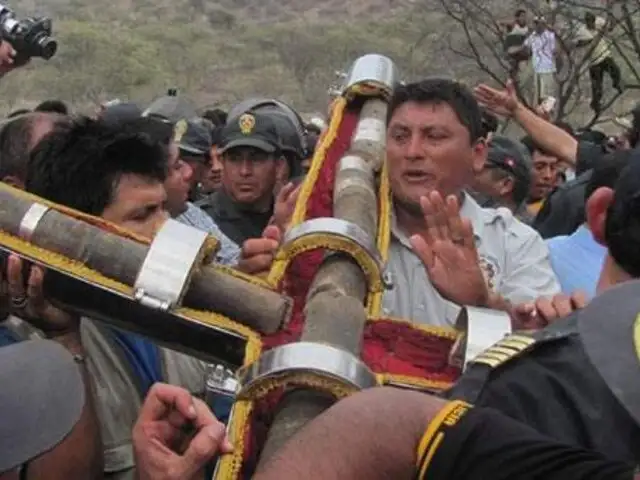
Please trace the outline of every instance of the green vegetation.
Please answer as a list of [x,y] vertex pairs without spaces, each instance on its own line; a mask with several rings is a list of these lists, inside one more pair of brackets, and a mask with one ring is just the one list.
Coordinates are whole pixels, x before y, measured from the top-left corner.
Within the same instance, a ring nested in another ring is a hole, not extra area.
[[[345,2],[314,2],[315,8],[292,20],[291,9],[273,10],[278,3],[237,0],[215,3],[193,0],[165,4],[154,0],[114,0],[100,9],[90,0],[60,0],[49,6],[60,47],[57,55],[49,63],[36,58],[30,66],[3,79],[3,110],[32,105],[45,98],[57,97],[85,110],[93,108],[102,100],[117,97],[145,103],[173,86],[188,94],[201,106],[219,104],[228,105],[250,95],[276,96],[292,103],[302,111],[322,110],[326,107],[327,89],[335,77],[334,72],[345,67],[361,54],[376,52],[389,55],[407,76],[441,73],[435,68],[445,68],[447,64],[427,47],[435,36],[423,35],[427,25],[405,6],[363,15],[365,2],[354,12],[359,14],[352,18],[349,11],[337,11]],[[21,13],[30,6],[26,4],[13,6]],[[437,25],[437,19],[430,15],[428,24]],[[306,2],[291,1],[289,6]]]

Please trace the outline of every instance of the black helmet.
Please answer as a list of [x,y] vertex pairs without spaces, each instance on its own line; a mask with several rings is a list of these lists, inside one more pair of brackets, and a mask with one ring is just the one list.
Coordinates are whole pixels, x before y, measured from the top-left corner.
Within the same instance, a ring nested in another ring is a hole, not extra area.
[[248,111],[260,112],[270,114],[275,123],[282,141],[283,152],[294,155],[299,159],[305,158],[307,154],[306,130],[305,125],[302,119],[296,111],[288,105],[276,99],[260,98],[252,98],[243,101],[231,108],[228,114],[228,119],[236,118]]

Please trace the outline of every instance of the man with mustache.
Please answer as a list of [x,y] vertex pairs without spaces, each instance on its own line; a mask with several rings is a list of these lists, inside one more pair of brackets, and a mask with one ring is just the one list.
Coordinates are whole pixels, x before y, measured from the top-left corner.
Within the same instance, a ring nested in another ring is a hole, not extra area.
[[[203,208],[227,236],[240,246],[247,239],[260,237],[274,215],[274,189],[277,181],[286,165],[282,152],[281,140],[275,123],[267,114],[258,112],[247,112],[234,119],[229,120],[220,133],[220,150],[222,165],[222,188],[213,194],[210,201]],[[284,186],[283,191],[291,190],[291,186]]]
[[387,158],[394,210],[388,268],[395,286],[384,294],[383,307],[385,315],[410,319],[417,323],[451,327],[457,316],[460,304],[512,310],[510,306],[558,293],[560,289],[549,262],[548,250],[538,234],[518,220],[507,209],[482,209],[465,190],[485,165],[487,148],[483,135],[481,109],[468,88],[450,79],[432,78],[398,87],[390,100],[387,119]]

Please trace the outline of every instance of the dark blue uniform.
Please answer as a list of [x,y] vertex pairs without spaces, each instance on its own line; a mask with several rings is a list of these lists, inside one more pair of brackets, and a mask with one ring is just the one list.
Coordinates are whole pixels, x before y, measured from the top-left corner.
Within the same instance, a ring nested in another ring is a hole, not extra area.
[[448,394],[449,398],[464,400],[477,406],[490,407],[534,428],[545,435],[565,443],[601,452],[611,459],[637,465],[640,458],[640,387],[640,374],[640,362],[632,347],[633,341],[632,327],[637,321],[640,310],[640,283],[633,282],[599,296],[586,308],[540,332],[529,336],[514,336],[524,341],[501,341],[479,356],[469,367],[461,379]]

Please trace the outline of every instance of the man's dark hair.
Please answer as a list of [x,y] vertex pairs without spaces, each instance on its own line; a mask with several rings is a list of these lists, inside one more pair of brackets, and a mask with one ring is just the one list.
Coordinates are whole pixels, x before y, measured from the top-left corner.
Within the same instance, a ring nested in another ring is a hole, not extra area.
[[29,112],[29,114],[11,119],[0,128],[0,179],[10,176],[14,177],[24,182],[26,178],[30,151],[33,147],[32,142],[32,136],[34,127],[37,122],[44,121],[51,121],[56,125],[65,122],[67,118],[55,115],[47,116],[49,118],[44,118],[44,114],[39,113],[35,114]]
[[630,150],[620,150],[605,155],[602,160],[595,163],[590,179],[585,188],[585,203],[597,189],[604,187],[614,188],[617,181],[621,173],[629,163],[632,156]]
[[57,203],[94,215],[100,215],[111,202],[121,176],[129,174],[140,175],[163,183],[166,178],[167,162],[165,145],[152,139],[152,136],[131,125],[111,126],[99,121],[86,118],[79,118],[66,125],[58,127],[40,143],[31,154],[27,173],[26,190],[32,193]]
[[591,12],[585,12],[584,19],[585,23],[591,24],[589,23],[594,23],[596,19],[595,15]]
[[526,14],[526,10],[524,9],[517,9],[515,12],[515,17],[518,17],[524,14]]
[[220,126],[225,125],[227,120],[228,114],[223,110],[219,108],[207,110],[203,113],[202,117],[212,122],[214,126]]
[[471,91],[464,85],[454,80],[443,78],[430,78],[418,82],[405,84],[396,88],[390,101],[387,117],[387,124],[389,124],[396,110],[406,103],[411,102],[421,104],[447,104],[453,109],[461,123],[466,127],[469,132],[472,144],[483,137],[482,117],[480,108]]
[[618,265],[631,276],[636,278],[640,277],[640,255],[638,249],[640,242],[640,188],[638,180],[638,162],[640,162],[640,151],[636,150],[612,152],[612,155],[622,158],[626,157],[627,162],[620,171],[614,186],[614,199],[607,211],[605,226],[605,240],[610,254]]
[[39,104],[33,111],[40,112],[57,113],[63,115],[69,115],[69,110],[66,104],[60,100],[47,100]]
[[30,113],[31,113],[31,110],[27,109],[17,109],[9,114],[7,117],[8,118],[12,118]]
[[498,118],[486,109],[481,108],[482,122],[483,135],[482,136],[486,138],[490,133],[494,133],[498,130],[499,122]]
[[0,179],[11,176],[24,180],[26,176],[27,168],[29,157],[29,148],[31,140],[33,120],[30,116],[26,115],[14,119],[5,124],[0,130]]
[[138,132],[147,136],[152,143],[156,143],[166,147],[170,144],[174,136],[174,128],[173,124],[159,119],[153,116],[141,117],[123,122],[122,127],[125,130],[133,132]]
[[552,156],[552,154],[546,151],[541,147],[537,144],[535,142],[531,136],[525,136],[520,139],[520,142],[524,145],[531,155],[532,155],[537,151],[543,154],[543,155],[547,155]]

